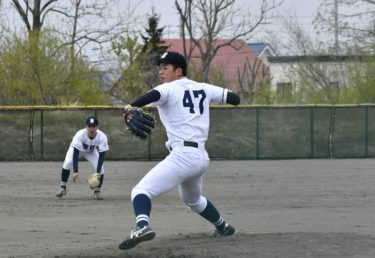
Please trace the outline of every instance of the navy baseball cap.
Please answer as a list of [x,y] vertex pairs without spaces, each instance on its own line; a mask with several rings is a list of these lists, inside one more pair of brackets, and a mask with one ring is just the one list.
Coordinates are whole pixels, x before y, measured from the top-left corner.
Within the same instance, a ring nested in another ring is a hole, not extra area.
[[86,120],[86,125],[89,126],[98,126],[99,123],[97,118],[95,117],[88,117]]
[[181,68],[185,71],[187,70],[187,63],[185,57],[177,52],[168,52],[170,51],[166,52],[159,58],[155,58],[151,60],[152,64],[159,66],[161,64],[159,63],[171,64]]

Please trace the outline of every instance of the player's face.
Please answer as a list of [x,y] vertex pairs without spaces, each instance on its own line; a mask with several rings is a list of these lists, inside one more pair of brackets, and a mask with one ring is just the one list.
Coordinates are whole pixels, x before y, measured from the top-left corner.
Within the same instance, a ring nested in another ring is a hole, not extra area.
[[168,64],[160,63],[159,68],[159,78],[162,83],[172,82],[173,81],[178,79],[182,77],[182,70],[183,69],[179,68],[174,69],[174,66],[170,64]]
[[98,128],[98,126],[86,126],[88,136],[91,138],[94,138],[96,135]]

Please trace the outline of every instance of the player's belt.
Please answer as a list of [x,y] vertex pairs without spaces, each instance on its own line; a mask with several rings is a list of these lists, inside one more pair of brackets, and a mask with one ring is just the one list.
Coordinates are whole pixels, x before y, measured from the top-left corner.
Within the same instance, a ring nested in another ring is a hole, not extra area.
[[[188,141],[184,141],[183,144],[185,146],[191,147],[198,148],[198,143],[196,142]],[[169,150],[172,151],[172,147],[169,147]]]
[[198,143],[197,142],[185,141],[184,142],[184,146],[186,146],[198,148]]

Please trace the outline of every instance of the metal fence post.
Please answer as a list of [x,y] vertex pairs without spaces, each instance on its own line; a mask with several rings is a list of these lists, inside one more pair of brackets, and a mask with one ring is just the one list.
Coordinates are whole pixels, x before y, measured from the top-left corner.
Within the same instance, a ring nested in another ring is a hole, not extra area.
[[33,108],[31,111],[30,109],[29,126],[29,154],[30,160],[34,160],[35,157],[34,152],[34,147],[33,149],[34,141],[33,143],[34,137],[34,118],[35,112]]
[[44,112],[42,109],[40,112],[41,119],[40,117],[40,135],[41,133],[40,147],[41,151],[40,149],[41,160],[44,160],[44,140],[43,142],[44,138]]
[[368,107],[365,107],[365,157],[368,157]]
[[258,149],[260,148],[259,143],[259,137],[260,139],[259,132],[259,108],[256,108],[256,159],[259,159],[260,154],[260,150]]
[[335,132],[335,125],[336,113],[336,109],[333,105],[331,108],[331,110],[330,125],[328,139],[329,157],[330,158],[334,158],[334,150],[335,144],[334,140]]
[[314,158],[314,109],[312,108],[310,108],[310,154],[311,158]]

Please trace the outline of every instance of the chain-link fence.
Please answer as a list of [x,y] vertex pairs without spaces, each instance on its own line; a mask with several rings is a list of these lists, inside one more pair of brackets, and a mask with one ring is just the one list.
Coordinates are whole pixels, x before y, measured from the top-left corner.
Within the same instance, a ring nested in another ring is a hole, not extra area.
[[[304,158],[362,158],[375,157],[375,105],[343,105],[337,106],[316,105],[312,106],[241,106],[237,107],[221,106],[211,106],[211,118],[210,132],[206,147],[212,159],[281,159]],[[63,160],[70,143],[76,131],[85,127],[85,118],[91,115],[97,116],[100,123],[100,129],[108,135],[110,149],[106,156],[106,160],[123,160],[127,159],[142,160],[158,160],[164,158],[168,153],[163,144],[167,140],[164,127],[159,123],[149,139],[144,141],[137,139],[126,131],[122,116],[122,107],[93,106],[85,107],[0,107],[0,129],[2,133],[2,139],[0,145],[0,160]],[[160,122],[156,108],[150,108],[150,110]]]

